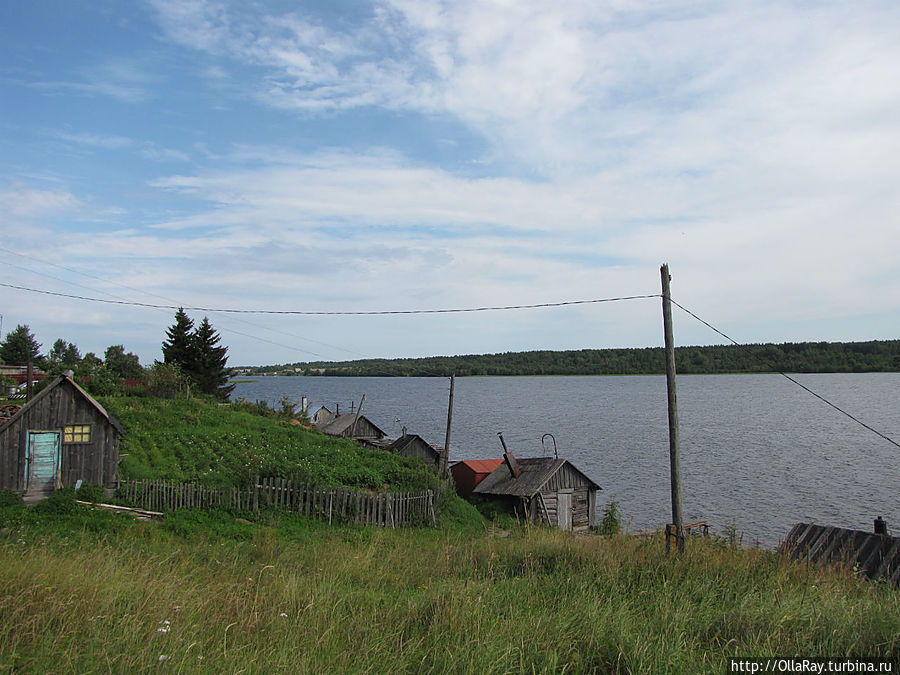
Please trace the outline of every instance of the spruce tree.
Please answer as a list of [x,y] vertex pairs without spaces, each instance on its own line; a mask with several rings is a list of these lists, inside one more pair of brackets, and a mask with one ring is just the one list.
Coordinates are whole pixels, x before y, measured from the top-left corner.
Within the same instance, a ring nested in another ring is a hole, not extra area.
[[222,399],[227,399],[235,385],[228,385],[227,358],[227,348],[219,346],[220,337],[205,316],[200,325],[193,334],[194,344],[197,355],[197,367],[193,375],[199,387],[203,393],[216,396]]
[[175,323],[166,331],[167,339],[162,345],[162,351],[164,359],[164,363],[177,365],[186,374],[191,377],[195,377],[198,357],[193,331],[194,324],[182,308],[179,308],[175,315]]

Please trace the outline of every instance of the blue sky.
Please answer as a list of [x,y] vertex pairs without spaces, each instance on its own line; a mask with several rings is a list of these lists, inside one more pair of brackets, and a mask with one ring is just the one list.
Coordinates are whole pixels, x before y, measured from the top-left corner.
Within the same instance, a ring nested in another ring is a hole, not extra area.
[[[345,311],[406,310],[539,303],[659,293],[659,265],[669,262],[675,299],[741,342],[895,339],[900,332],[900,277],[896,274],[900,161],[900,6],[895,2],[545,2],[541,1],[229,2],[195,0],[71,3],[36,0],[0,8],[0,283],[65,294],[155,304],[254,310]],[[390,317],[239,315],[190,311],[198,322],[205,313],[221,333],[233,365],[507,351],[661,345],[659,300],[511,312]],[[59,336],[97,354],[116,343],[152,363],[175,312],[76,300],[2,287],[3,332],[27,323],[47,350]],[[684,314],[675,313],[676,340],[681,344],[720,344],[721,338]]]

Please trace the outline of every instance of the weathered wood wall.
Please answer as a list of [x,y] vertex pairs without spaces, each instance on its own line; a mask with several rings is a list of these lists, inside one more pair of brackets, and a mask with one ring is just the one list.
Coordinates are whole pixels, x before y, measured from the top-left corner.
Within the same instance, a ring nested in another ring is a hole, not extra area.
[[419,457],[425,464],[433,469],[438,470],[440,463],[440,453],[418,436],[413,436],[405,443],[398,447],[396,451],[398,455],[409,457]]
[[[592,517],[595,499],[587,487],[573,489],[572,494],[572,505],[573,509],[572,524],[573,530],[585,530],[594,524]],[[533,498],[532,519],[543,520],[556,527],[558,521],[558,491],[543,490],[541,497]]]
[[21,414],[0,429],[0,489],[21,490],[25,489],[25,458],[29,431],[57,431],[61,433],[66,425],[91,425],[90,443],[62,443],[61,449],[60,468],[61,479],[64,486],[72,486],[80,479],[87,483],[110,487],[115,485],[118,466],[118,431],[101,412],[70,383],[66,379],[35,401],[34,405],[24,408]]

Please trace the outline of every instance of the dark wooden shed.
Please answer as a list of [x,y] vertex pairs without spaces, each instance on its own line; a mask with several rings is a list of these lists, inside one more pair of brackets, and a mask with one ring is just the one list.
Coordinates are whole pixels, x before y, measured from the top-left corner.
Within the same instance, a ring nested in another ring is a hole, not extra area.
[[388,445],[385,449],[399,455],[409,457],[418,457],[429,467],[436,471],[440,471],[441,459],[443,448],[429,444],[427,441],[417,434],[412,434],[406,433]]
[[354,413],[345,413],[337,416],[316,427],[325,434],[332,436],[356,439],[384,439],[385,433],[366,417],[362,415],[358,416]]
[[596,493],[601,487],[567,460],[551,457],[525,458],[518,459],[508,452],[500,465],[476,486],[472,494],[498,498],[508,501],[516,508],[520,508],[527,519],[537,522],[545,522],[564,530],[584,530],[595,525]]
[[0,426],[0,489],[19,491],[30,497],[42,497],[56,488],[74,486],[79,479],[111,490],[116,485],[119,456],[119,443],[122,427],[102,406],[67,375],[61,375]]

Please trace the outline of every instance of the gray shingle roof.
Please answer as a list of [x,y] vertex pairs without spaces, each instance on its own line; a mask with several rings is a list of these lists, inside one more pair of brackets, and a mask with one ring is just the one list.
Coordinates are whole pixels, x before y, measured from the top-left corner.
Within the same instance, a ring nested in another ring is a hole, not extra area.
[[[516,458],[522,471],[518,478],[513,477],[505,461],[501,464],[476,487],[474,492],[479,494],[530,497],[540,491],[550,478],[566,464],[568,460],[549,457],[537,458]],[[595,488],[599,488],[595,482],[584,476]],[[582,473],[569,463],[572,470]]]
[[[341,436],[347,429],[351,427],[356,419],[356,413],[346,413],[338,416],[323,426],[319,427],[320,431],[328,435]],[[364,416],[360,414],[359,418],[361,430],[363,428],[364,420],[383,436],[385,434],[378,427]]]

